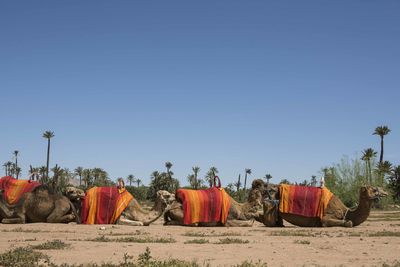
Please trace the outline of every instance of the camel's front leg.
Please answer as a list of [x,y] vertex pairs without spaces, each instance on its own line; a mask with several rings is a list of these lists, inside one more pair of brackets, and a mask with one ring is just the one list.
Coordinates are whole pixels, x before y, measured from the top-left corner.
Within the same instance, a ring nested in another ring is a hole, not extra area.
[[122,225],[138,226],[142,226],[144,225],[143,222],[130,220],[126,218],[123,216],[122,216],[118,219],[117,224]]
[[323,227],[333,227],[337,226],[344,227],[351,227],[353,226],[352,221],[348,220],[341,220],[327,216],[324,216],[321,221]]
[[249,227],[253,226],[254,222],[254,220],[240,220],[230,219],[226,222],[225,226],[230,227]]
[[57,200],[55,203],[55,207],[54,209],[47,218],[45,222],[52,223],[67,223],[72,222],[76,220],[76,218],[74,214],[69,213],[71,208],[70,204],[64,200],[60,199],[62,200]]

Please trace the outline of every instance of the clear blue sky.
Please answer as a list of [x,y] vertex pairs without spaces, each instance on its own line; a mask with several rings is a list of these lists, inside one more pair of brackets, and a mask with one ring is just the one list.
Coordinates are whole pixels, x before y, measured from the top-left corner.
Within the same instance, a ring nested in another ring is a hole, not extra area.
[[103,1],[0,1],[0,97],[1,101],[0,162],[12,160],[12,151],[20,150],[19,162],[25,177],[30,165],[45,165],[47,141],[41,137],[45,130],[53,130],[51,164],[73,169],[78,166],[105,168],[112,178],[134,174],[148,184],[150,173],[155,170],[164,170],[164,162],[172,161],[173,171],[184,185],[193,165],[200,165],[202,177],[210,166],[217,166],[224,184],[234,181],[245,168],[252,168],[254,178],[270,173],[276,182],[285,177],[291,181],[308,179],[323,167],[339,161],[343,155],[353,156],[369,146],[379,151],[379,138],[371,134],[376,126],[387,125],[393,130],[386,140],[386,159],[399,165],[400,153],[400,1],[357,1]]

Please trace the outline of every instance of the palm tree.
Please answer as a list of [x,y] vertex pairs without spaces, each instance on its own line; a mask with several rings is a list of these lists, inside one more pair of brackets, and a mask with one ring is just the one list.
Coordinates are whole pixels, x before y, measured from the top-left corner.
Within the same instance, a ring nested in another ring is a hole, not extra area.
[[3,164],[3,165],[5,172],[5,176],[8,176],[8,171],[7,162]]
[[380,180],[379,183],[380,186],[383,186],[384,182],[384,178],[386,174],[391,174],[392,170],[392,165],[389,161],[385,161],[381,163],[378,163],[376,170],[379,175]]
[[173,164],[170,162],[166,162],[165,164],[165,168],[166,166],[168,176],[172,177],[171,176],[170,169],[172,168]]
[[137,187],[139,187],[142,182],[141,179],[137,178],[136,178],[135,182],[137,183]]
[[[19,151],[17,150],[15,150],[13,154],[14,154],[15,158],[15,167],[17,171],[18,168],[18,155]],[[18,172],[16,175],[16,179],[18,179]]]
[[268,184],[270,179],[272,179],[272,175],[270,174],[266,174],[264,178],[267,180],[267,184]]
[[83,169],[84,171],[83,167],[79,166],[74,170],[75,175],[78,175],[79,177],[79,186],[83,185],[82,184],[82,181]]
[[194,189],[198,189],[198,185],[199,185],[197,177],[198,177],[198,174],[200,170],[200,167],[196,166],[192,167],[192,168],[194,175]]
[[379,163],[383,164],[381,163],[383,162],[384,144],[384,136],[390,133],[391,130],[386,126],[379,126],[378,128],[377,126],[373,134],[374,135],[379,135],[381,139],[381,147]]
[[245,175],[244,186],[244,191],[246,191],[247,177],[249,174],[250,176],[252,172],[251,169],[247,169],[246,167],[245,171]]
[[131,174],[127,176],[127,180],[126,178],[127,183],[129,183],[129,186],[132,186],[132,183],[135,182],[136,182],[135,176]]
[[43,134],[43,138],[46,138],[48,141],[47,152],[47,156],[46,173],[46,180],[48,180],[49,166],[50,150],[50,139],[54,137],[54,132],[50,131],[45,131]]
[[371,163],[371,159],[372,159],[376,156],[377,152],[376,152],[371,148],[367,148],[369,149],[365,149],[362,153],[363,153],[363,155],[361,159],[365,161],[366,165],[366,172],[367,180],[371,185],[372,183],[372,176]]
[[46,174],[47,170],[46,166],[42,166],[40,167],[39,168],[39,172],[41,177],[40,180],[41,183],[47,183],[47,181]]
[[91,182],[92,178],[91,180],[92,173],[91,169],[84,169],[82,173],[83,179],[85,183],[85,186],[88,187],[91,185],[92,181]]
[[56,164],[54,168],[51,169],[51,170],[53,173],[52,185],[51,185],[54,191],[59,192],[59,179],[63,172],[63,169],[59,166]]
[[212,187],[214,184],[215,186],[215,177],[217,173],[218,175],[218,170],[215,166],[211,167],[207,173],[206,172],[205,180],[209,182],[209,186]]
[[236,191],[238,194],[241,186],[241,174],[239,174],[238,179],[239,180],[235,183],[234,184],[236,187]]

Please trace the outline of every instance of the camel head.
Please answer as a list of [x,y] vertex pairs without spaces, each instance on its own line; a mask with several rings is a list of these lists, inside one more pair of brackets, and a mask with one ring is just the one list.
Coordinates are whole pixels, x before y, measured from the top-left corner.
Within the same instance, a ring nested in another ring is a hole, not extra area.
[[72,201],[74,201],[79,200],[85,196],[85,192],[81,189],[74,187],[70,186],[65,188],[65,196]]
[[360,196],[366,199],[375,200],[375,199],[379,199],[388,195],[388,193],[383,190],[383,189],[379,187],[367,186],[362,186],[360,190]]
[[160,190],[158,191],[157,192],[157,202],[162,202],[160,203],[163,208],[165,208],[170,205],[175,201],[175,194],[169,192],[165,190]]

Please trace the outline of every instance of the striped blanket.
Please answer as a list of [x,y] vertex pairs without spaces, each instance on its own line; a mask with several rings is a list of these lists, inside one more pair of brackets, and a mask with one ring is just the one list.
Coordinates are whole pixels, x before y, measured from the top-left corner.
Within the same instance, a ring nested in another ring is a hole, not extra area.
[[16,204],[19,200],[25,193],[33,191],[36,187],[40,186],[40,183],[34,181],[28,180],[18,180],[10,176],[5,176],[0,179],[0,190],[4,190],[3,197],[6,202],[11,205]]
[[183,205],[184,217],[184,224],[188,225],[201,222],[203,223],[216,222],[220,222],[225,225],[228,216],[230,205],[230,196],[226,193],[224,189],[214,187],[206,190],[200,190],[178,189],[176,193],[177,198],[181,201]]
[[114,224],[118,219],[129,203],[134,197],[125,189],[121,189],[121,190],[114,186],[115,187],[93,187],[87,191],[85,197],[82,201],[82,212],[81,212],[83,224]]
[[302,216],[307,217],[318,217],[322,218],[324,214],[330,200],[333,195],[327,188],[300,186],[289,185],[285,184],[281,184],[279,188],[280,192],[280,198],[279,211],[283,213],[288,213]]

